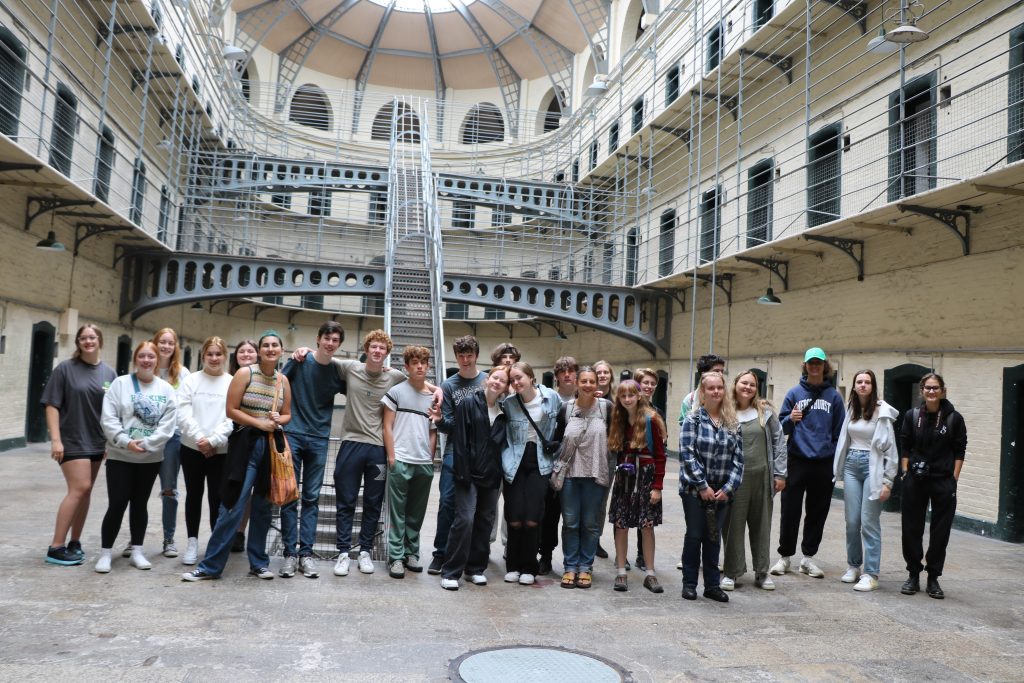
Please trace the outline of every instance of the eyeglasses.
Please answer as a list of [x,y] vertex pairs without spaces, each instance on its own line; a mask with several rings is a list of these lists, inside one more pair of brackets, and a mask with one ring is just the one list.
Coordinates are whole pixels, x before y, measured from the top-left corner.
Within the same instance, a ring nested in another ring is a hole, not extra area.
[[935,386],[926,386],[921,389],[926,392],[937,392],[941,391],[941,387]]

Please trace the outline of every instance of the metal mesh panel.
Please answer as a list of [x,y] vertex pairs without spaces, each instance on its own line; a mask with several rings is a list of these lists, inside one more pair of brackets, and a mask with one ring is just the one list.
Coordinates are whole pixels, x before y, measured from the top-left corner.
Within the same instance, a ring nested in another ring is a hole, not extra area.
[[811,137],[807,170],[807,182],[808,226],[815,226],[827,223],[838,218],[841,210],[841,144],[840,127],[830,126]]

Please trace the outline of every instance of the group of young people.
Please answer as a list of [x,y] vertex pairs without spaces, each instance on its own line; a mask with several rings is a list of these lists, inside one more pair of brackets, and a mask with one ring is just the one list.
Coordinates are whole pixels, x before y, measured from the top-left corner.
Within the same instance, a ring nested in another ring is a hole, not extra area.
[[[132,373],[120,377],[100,359],[103,335],[94,324],[78,329],[73,358],[57,366],[43,395],[52,452],[68,484],[45,560],[65,566],[84,562],[81,539],[93,485],[105,458],[108,498],[95,571],[109,573],[124,512],[129,512],[130,542],[122,553],[136,569],[152,568],[143,550],[149,497],[159,476],[163,512],[163,555],[175,558],[179,467],[184,472],[186,537],[183,580],[196,581],[220,577],[232,550],[246,549],[251,575],[272,580],[265,542],[271,523],[269,441],[287,436],[301,490],[299,499],[280,508],[284,555],[279,576],[320,576],[313,550],[336,394],[348,396],[333,479],[336,491],[336,576],[375,570],[371,554],[386,491],[390,505],[386,560],[391,578],[422,571],[420,535],[433,479],[437,433],[447,435],[439,483],[441,497],[429,573],[440,575],[443,589],[457,590],[464,575],[475,585],[487,584],[485,570],[499,526],[505,543],[506,582],[527,585],[549,572],[561,525],[564,588],[590,588],[604,522],[613,526],[616,570],[613,590],[627,591],[629,529],[637,528],[637,564],[646,590],[663,593],[654,568],[655,527],[661,524],[667,436],[664,419],[650,402],[659,377],[647,368],[624,374],[617,386],[609,363],[582,366],[566,355],[554,364],[554,389],[542,385],[512,343],[495,348],[490,371],[479,370],[479,341],[468,335],[452,344],[458,371],[437,387],[427,381],[430,350],[412,345],[403,350],[405,373],[384,366],[393,342],[381,329],[365,335],[363,361],[336,359],[345,331],[331,320],[318,329],[315,348],[298,348],[279,371],[283,342],[272,329],[229,350],[221,337],[209,337],[202,346],[202,370],[190,374],[181,364],[177,334],[167,327],[134,348]],[[683,598],[694,599],[702,568],[705,597],[725,603],[746,572],[745,534],[749,536],[755,587],[773,590],[773,579],[792,570],[801,517],[804,525],[798,571],[816,578],[825,576],[816,559],[836,478],[844,481],[848,569],[841,579],[861,592],[877,589],[881,550],[880,513],[902,471],[903,549],[909,575],[901,592],[918,593],[923,570],[929,596],[944,597],[938,583],[955,510],[956,487],[966,448],[965,422],[945,397],[944,381],[934,373],[921,378],[922,405],[906,413],[900,432],[902,463],[898,462],[895,409],[879,399],[873,371],[857,371],[847,410],[831,382],[832,370],[822,348],[805,353],[802,377],[777,410],[763,398],[758,371],[743,371],[727,387],[724,359],[711,354],[698,359],[699,386],[683,400],[680,416],[679,487],[686,525],[682,556]],[[781,492],[779,560],[768,568],[773,496]],[[199,530],[205,493],[212,532],[200,562]],[[357,555],[352,556],[354,515],[361,488],[362,508]],[[929,551],[925,557],[922,540],[928,507],[932,510]],[[498,497],[504,500],[503,521],[496,524]]]

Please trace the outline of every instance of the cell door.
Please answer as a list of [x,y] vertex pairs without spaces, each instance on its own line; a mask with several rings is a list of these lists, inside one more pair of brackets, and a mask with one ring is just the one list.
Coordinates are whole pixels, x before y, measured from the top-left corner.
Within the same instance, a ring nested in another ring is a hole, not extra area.
[[40,402],[44,389],[52,374],[54,357],[55,327],[50,323],[43,321],[32,326],[25,433],[27,442],[41,442],[49,440],[45,417],[45,409]]

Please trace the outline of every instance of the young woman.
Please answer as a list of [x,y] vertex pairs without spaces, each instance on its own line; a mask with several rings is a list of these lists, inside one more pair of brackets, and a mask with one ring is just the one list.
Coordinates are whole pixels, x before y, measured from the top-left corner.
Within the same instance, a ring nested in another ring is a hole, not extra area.
[[488,563],[490,536],[493,526],[502,475],[501,456],[506,436],[506,416],[500,411],[499,402],[506,395],[509,383],[509,369],[500,364],[489,372],[483,388],[466,397],[455,408],[453,433],[453,466],[455,501],[455,515],[448,540],[446,556],[441,571],[441,586],[448,590],[458,590],[460,578],[464,571],[474,585],[486,585],[487,581],[484,571]]
[[596,397],[597,375],[593,368],[585,366],[577,372],[577,396],[562,405],[560,423],[565,425],[555,438],[563,443],[558,463],[567,469],[560,499],[562,518],[562,544],[564,556],[564,572],[560,583],[563,588],[589,588],[592,584],[593,565],[603,522],[603,503],[610,481],[608,458],[608,427],[610,423],[611,405],[608,400]]
[[102,426],[107,442],[106,478],[108,494],[108,507],[101,526],[101,551],[95,567],[95,572],[106,573],[111,570],[112,549],[121,525],[125,509],[129,509],[130,545],[130,563],[138,569],[148,570],[152,566],[143,553],[143,543],[148,522],[147,503],[163,459],[164,446],[174,433],[176,422],[176,402],[174,389],[156,375],[158,356],[157,346],[148,340],[137,345],[133,357],[135,372],[114,379],[104,397],[102,411]]
[[615,395],[615,388],[613,383],[614,377],[614,371],[611,365],[607,361],[599,360],[592,366],[597,374],[598,381],[597,392],[596,396],[606,398],[611,401]]
[[608,442],[609,449],[618,455],[609,508],[609,520],[614,526],[617,573],[614,585],[616,591],[627,591],[626,560],[629,528],[639,528],[642,534],[645,565],[644,587],[655,593],[663,593],[654,571],[655,542],[654,527],[662,523],[662,492],[665,469],[665,424],[644,397],[636,381],[628,380],[621,383],[616,391]]
[[[864,592],[877,590],[881,553],[881,533],[880,516],[883,503],[889,499],[897,471],[898,461],[894,425],[899,411],[878,398],[875,374],[870,370],[861,370],[854,374],[854,385],[835,454],[833,471],[835,477],[843,476],[848,569],[840,580],[845,583],[856,583],[854,590]],[[864,571],[860,573],[862,560]]]
[[[166,557],[178,557],[178,551],[174,541],[176,526],[178,502],[178,492],[177,488],[180,465],[180,456],[181,440],[179,431],[175,431],[174,436],[164,445],[164,455],[160,471],[160,480],[162,507],[163,541],[162,554]],[[156,333],[152,340],[158,350],[159,355],[158,376],[177,390],[190,373],[181,363],[181,352],[177,335],[172,328],[163,328]]]
[[247,503],[252,500],[252,516],[247,548],[251,576],[271,581],[274,577],[266,550],[266,539],[271,519],[271,507],[267,497],[270,481],[269,438],[291,419],[290,410],[291,393],[288,381],[276,368],[282,353],[282,342],[277,331],[267,330],[258,341],[259,363],[241,369],[234,375],[228,388],[225,413],[236,425],[229,439],[220,510],[203,559],[196,569],[183,575],[184,581],[197,581],[218,578],[224,570],[234,536]]
[[[937,578],[942,575],[950,532],[955,513],[957,484],[963,464],[967,442],[966,426],[963,418],[946,398],[946,388],[942,376],[930,372],[922,378],[920,384],[923,400],[921,406],[905,413],[901,434],[902,445],[901,462],[903,472],[902,517],[902,546],[909,576],[900,589],[903,594],[912,595],[920,590],[919,574],[923,568],[927,573],[926,593],[934,599],[945,598]],[[928,552],[924,554],[922,541],[926,515],[930,503],[931,511]],[[928,564],[922,566],[923,557]]]
[[[651,368],[638,368],[632,372],[632,379],[637,382],[643,395],[649,403],[653,404],[653,395],[657,387],[658,381],[658,376]],[[640,529],[637,529],[637,552],[634,564],[640,570],[646,570],[646,564],[643,555],[643,548],[642,533]],[[660,409],[654,406],[659,416],[664,422],[665,416]]]
[[100,420],[104,394],[116,377],[115,371],[98,357],[103,344],[102,332],[95,325],[84,325],[76,331],[75,343],[76,349],[71,359],[60,363],[54,370],[41,398],[51,439],[51,456],[60,467],[67,485],[67,492],[58,509],[54,533],[46,557],[46,562],[66,566],[81,564],[85,558],[80,539],[90,504],[92,489],[104,456],[105,440]]
[[[246,339],[237,344],[230,360],[229,371],[233,377],[240,368],[255,364],[258,360],[258,351],[256,342],[250,339]],[[241,553],[245,551],[245,530],[248,525],[251,505],[247,504],[232,543],[231,552]]]
[[553,440],[561,401],[553,390],[536,384],[532,367],[523,361],[512,365],[510,373],[510,387],[516,393],[499,403],[508,420],[506,444],[502,453],[502,465],[505,482],[504,495],[504,509],[508,530],[506,583],[534,584],[538,566],[537,551],[539,543],[540,523],[544,516],[545,498],[553,461],[552,454],[544,454],[543,443]]
[[686,524],[683,552],[683,581],[682,598],[695,601],[698,573],[703,564],[704,597],[720,602],[728,602],[728,596],[720,586],[720,575],[718,567],[721,531],[726,519],[729,503],[742,480],[744,468],[743,446],[731,397],[726,394],[724,375],[711,370],[701,377],[696,397],[698,408],[687,413],[680,431],[680,491]]
[[187,545],[181,561],[186,565],[195,565],[198,558],[198,535],[202,510],[204,487],[208,492],[209,519],[211,530],[215,525],[220,505],[220,491],[228,438],[234,426],[225,411],[227,393],[232,376],[224,371],[227,358],[226,345],[220,337],[214,336],[207,339],[202,346],[203,370],[187,376],[178,390],[178,424],[181,435],[181,463],[186,486],[185,513],[187,532]]
[[724,556],[721,589],[732,592],[737,584],[736,580],[747,571],[744,532],[748,530],[756,587],[774,591],[775,585],[769,574],[771,521],[774,494],[785,487],[787,460],[785,438],[774,406],[759,396],[758,377],[751,369],[735,377],[732,393],[743,449],[744,470],[742,483],[734,493],[724,534]]

